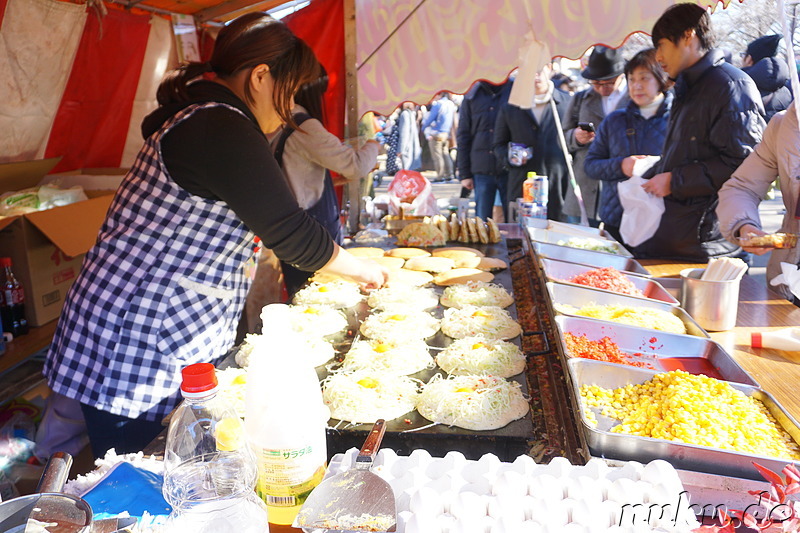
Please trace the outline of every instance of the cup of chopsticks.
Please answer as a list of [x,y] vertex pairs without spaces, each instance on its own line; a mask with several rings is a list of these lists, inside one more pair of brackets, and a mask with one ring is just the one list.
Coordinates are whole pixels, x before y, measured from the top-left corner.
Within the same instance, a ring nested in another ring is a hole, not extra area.
[[727,258],[711,259],[706,268],[686,269],[680,272],[682,281],[681,306],[690,314],[699,325],[708,331],[723,331],[732,329],[736,323],[740,280],[748,268],[746,263],[739,258]]

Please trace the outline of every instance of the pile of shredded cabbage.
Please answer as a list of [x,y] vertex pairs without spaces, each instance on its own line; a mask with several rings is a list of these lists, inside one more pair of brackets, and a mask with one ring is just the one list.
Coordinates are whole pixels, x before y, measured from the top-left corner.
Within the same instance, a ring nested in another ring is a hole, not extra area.
[[393,307],[384,311],[371,314],[362,323],[360,329],[361,333],[369,338],[392,342],[402,342],[412,339],[425,339],[432,336],[438,331],[440,324],[438,319],[423,311],[410,310],[406,308]]
[[442,305],[448,307],[461,308],[467,305],[483,306],[509,307],[514,301],[513,297],[506,289],[499,285],[480,281],[468,281],[467,283],[450,286],[444,289],[441,301]]
[[398,375],[409,375],[434,366],[434,361],[430,354],[428,345],[422,340],[413,339],[402,343],[394,343],[375,340],[361,340],[354,342],[343,360],[342,370],[361,370]]
[[443,379],[438,373],[423,388],[417,403],[417,409],[423,417],[435,422],[477,431],[497,429],[506,425],[512,421],[521,418],[527,413],[529,406],[523,395],[519,384],[492,375],[452,376]]
[[345,315],[341,312],[331,307],[310,305],[291,305],[290,312],[292,328],[298,333],[311,338],[319,338],[341,332],[346,329],[348,323]]
[[486,337],[479,335],[456,340],[449,345],[446,349],[437,355],[436,362],[446,373],[453,375],[489,374],[505,378],[513,376],[523,371],[526,366],[526,359],[519,347],[512,343]]
[[322,382],[324,403],[330,408],[332,418],[355,423],[373,423],[378,419],[393,420],[415,409],[418,393],[418,381],[407,377],[364,371],[339,371],[330,375]]
[[518,323],[512,318],[508,312],[499,307],[488,306],[482,307],[468,305],[459,309],[451,308],[445,310],[441,325],[442,330],[446,335],[458,339],[477,335],[481,335],[491,339],[511,339],[521,334],[522,330]]
[[357,284],[341,280],[336,280],[325,283],[313,282],[308,285],[296,293],[293,299],[293,304],[308,305],[319,305],[330,306],[338,309],[347,308],[354,306],[364,298]]
[[385,287],[371,292],[368,298],[367,302],[370,307],[377,309],[382,309],[402,307],[407,307],[414,310],[425,310],[433,308],[437,306],[439,302],[438,296],[434,290],[430,288],[399,285],[395,285]]

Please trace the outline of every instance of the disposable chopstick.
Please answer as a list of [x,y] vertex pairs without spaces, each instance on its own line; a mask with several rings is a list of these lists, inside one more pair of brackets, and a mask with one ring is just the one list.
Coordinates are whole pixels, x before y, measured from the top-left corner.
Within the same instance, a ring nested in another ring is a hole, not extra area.
[[719,258],[710,260],[707,267],[702,275],[700,279],[706,281],[727,281],[741,278],[747,270],[747,265],[741,259],[735,258]]

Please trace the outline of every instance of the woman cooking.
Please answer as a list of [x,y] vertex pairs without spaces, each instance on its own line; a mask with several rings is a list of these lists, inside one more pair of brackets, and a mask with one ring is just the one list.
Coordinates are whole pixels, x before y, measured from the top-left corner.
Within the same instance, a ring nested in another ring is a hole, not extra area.
[[[118,453],[140,450],[162,430],[161,419],[177,404],[181,368],[195,362],[213,362],[231,349],[250,280],[247,273],[252,262],[254,233],[281,259],[305,270],[343,275],[368,287],[378,287],[385,281],[385,271],[375,263],[357,259],[335,244],[328,233],[299,207],[269,149],[265,134],[292,120],[293,95],[301,85],[319,77],[319,66],[312,51],[283,24],[262,13],[251,13],[237,19],[220,31],[210,62],[191,63],[172,72],[157,89],[160,107],[144,120],[142,127],[146,142],[116,194],[94,247],[86,254],[81,273],[69,291],[43,371],[50,386],[56,392],[81,402],[94,455],[100,456],[113,446]],[[205,73],[213,73],[213,80],[198,79]]]

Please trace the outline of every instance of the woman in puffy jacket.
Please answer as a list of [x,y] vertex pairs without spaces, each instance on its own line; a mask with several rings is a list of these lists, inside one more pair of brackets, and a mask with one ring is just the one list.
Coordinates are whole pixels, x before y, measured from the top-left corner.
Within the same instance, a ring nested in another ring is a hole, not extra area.
[[622,242],[619,231],[623,210],[617,191],[617,185],[633,175],[634,164],[637,159],[650,155],[660,155],[665,137],[673,98],[672,92],[668,90],[668,78],[656,60],[654,48],[638,52],[627,64],[625,70],[631,101],[625,109],[618,109],[607,116],[600,125],[584,164],[585,173],[593,179],[604,181],[599,204],[599,216],[604,223],[605,229],[616,239]]

